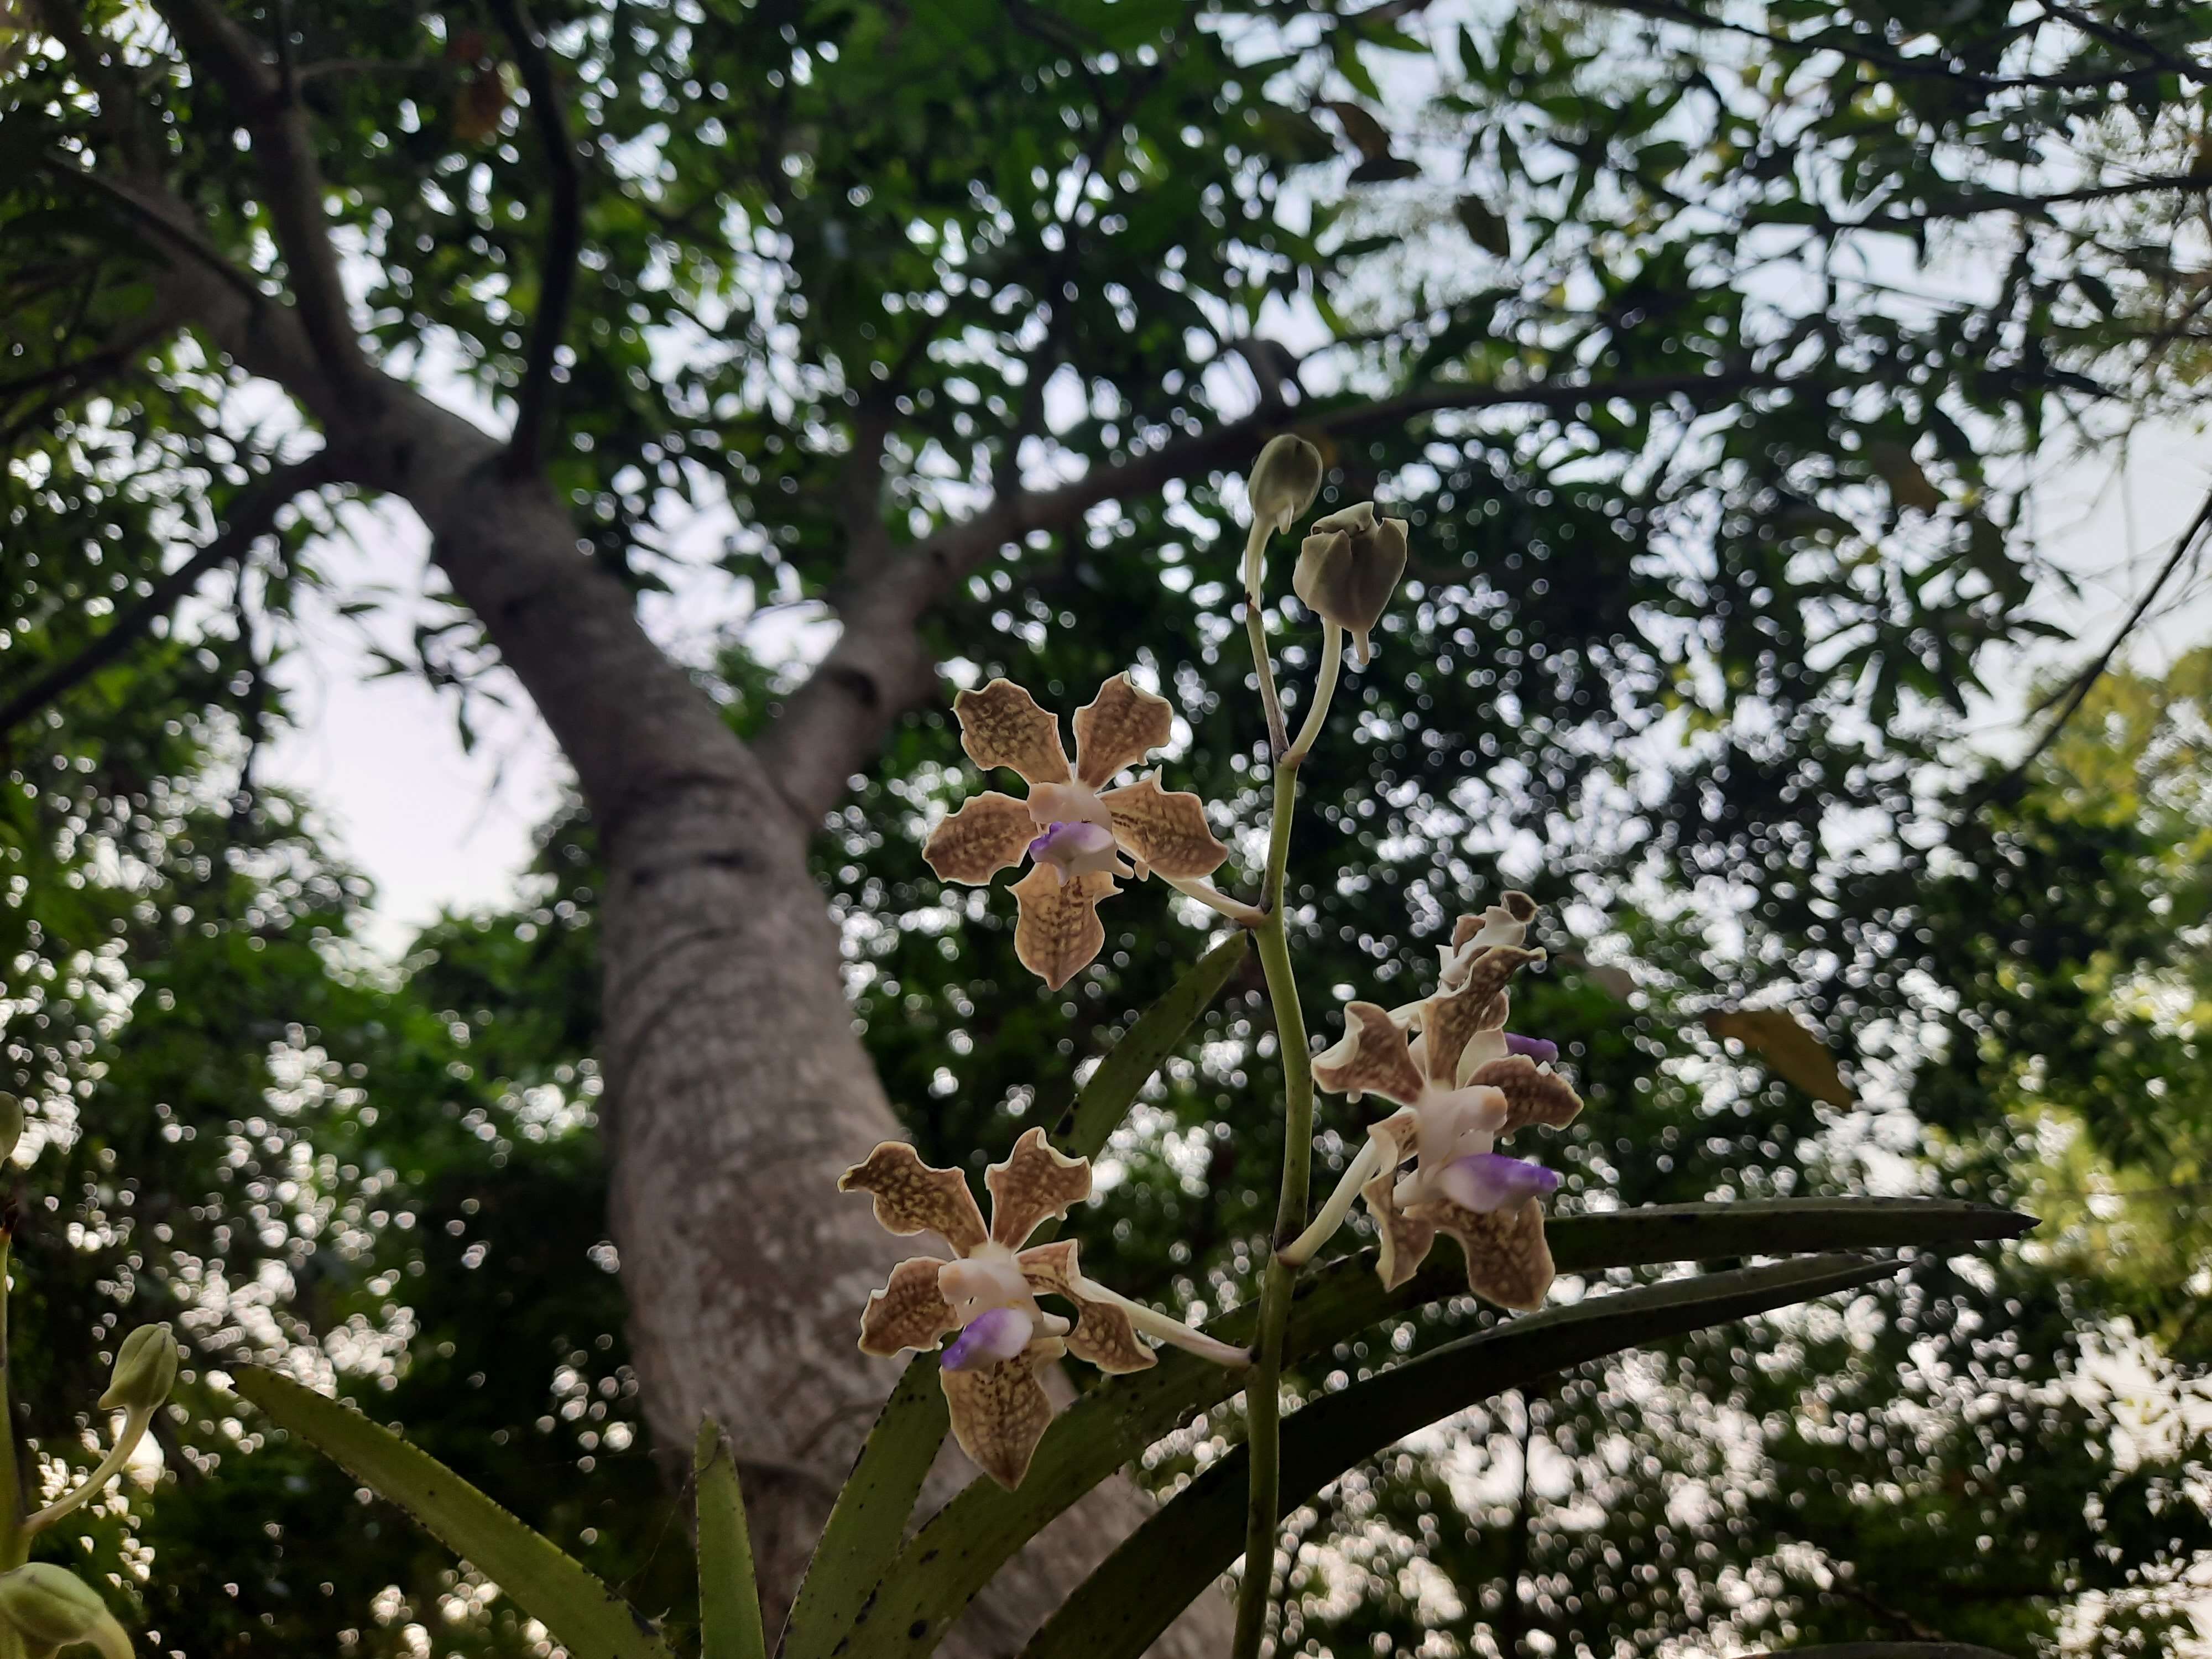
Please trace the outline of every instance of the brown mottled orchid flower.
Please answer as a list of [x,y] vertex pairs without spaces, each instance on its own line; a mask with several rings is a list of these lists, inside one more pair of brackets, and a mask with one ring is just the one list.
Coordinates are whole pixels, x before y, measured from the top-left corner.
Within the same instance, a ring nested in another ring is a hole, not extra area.
[[1368,1092],[1397,1103],[1403,1109],[1368,1128],[1368,1139],[1311,1229],[1283,1254],[1302,1263],[1339,1227],[1355,1195],[1364,1200],[1378,1229],[1380,1276],[1395,1289],[1417,1272],[1439,1232],[1451,1235],[1463,1249],[1471,1291],[1504,1307],[1528,1310],[1541,1304],[1554,1274],[1539,1202],[1560,1185],[1555,1172],[1495,1151],[1498,1141],[1531,1124],[1563,1127],[1583,1105],[1571,1085],[1551,1069],[1556,1045],[1506,1032],[1509,981],[1520,968],[1544,956],[1521,945],[1535,906],[1523,894],[1510,893],[1482,917],[1462,917],[1444,954],[1443,981],[1436,995],[1394,1011],[1362,1000],[1347,1004],[1344,1038],[1313,1062],[1316,1081],[1355,1103]]
[[[1153,1352],[1136,1339],[1139,1330],[1225,1364],[1243,1365],[1249,1357],[1144,1305],[1128,1301],[1083,1275],[1072,1239],[1021,1248],[1038,1227],[1090,1195],[1092,1175],[1087,1159],[1066,1158],[1049,1146],[1042,1129],[1031,1128],[1018,1139],[1006,1160],[986,1170],[993,1213],[988,1226],[961,1174],[928,1167],[905,1142],[884,1142],[840,1178],[840,1190],[870,1193],[878,1221],[896,1236],[937,1233],[954,1252],[952,1261],[927,1256],[901,1261],[862,1311],[860,1348],[878,1358],[933,1348],[948,1331],[959,1334],[943,1351],[941,1375],[955,1439],[980,1468],[1008,1489],[1019,1484],[1053,1413],[1037,1371],[1068,1353],[1114,1374],[1144,1370],[1157,1363]],[[1076,1310],[1073,1323],[1040,1307],[1040,1293],[1061,1298]]]
[[1227,848],[1212,834],[1198,795],[1163,791],[1154,774],[1115,790],[1103,786],[1169,741],[1173,715],[1168,701],[1138,687],[1125,672],[1106,680],[1095,700],[1073,716],[1078,758],[1071,769],[1057,722],[1022,688],[1003,678],[959,694],[955,704],[966,752],[980,768],[1010,768],[1030,786],[1026,800],[989,790],[971,798],[932,831],[923,857],[944,880],[978,885],[1028,858],[1035,866],[1013,888],[1019,910],[1015,944],[1021,962],[1056,990],[1095,958],[1105,940],[1097,904],[1118,890],[1116,878],[1156,873],[1189,895],[1243,920],[1243,909],[1203,882],[1226,858]]

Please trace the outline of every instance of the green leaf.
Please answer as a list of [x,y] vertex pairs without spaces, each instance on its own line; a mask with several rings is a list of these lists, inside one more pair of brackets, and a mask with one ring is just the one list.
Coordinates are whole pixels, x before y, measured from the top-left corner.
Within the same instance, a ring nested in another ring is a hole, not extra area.
[[765,1659],[767,1651],[754,1561],[739,1482],[732,1456],[719,1425],[710,1419],[702,1422],[695,1450],[694,1472],[696,1482],[697,1551],[702,1659]]
[[1759,1054],[1776,1074],[1817,1100],[1841,1108],[1854,1106],[1856,1097],[1843,1079],[1835,1061],[1821,1038],[1796,1015],[1785,1009],[1721,1011],[1703,1015],[1702,1022],[1715,1036],[1736,1040]]
[[1477,246],[1502,259],[1511,258],[1512,247],[1510,226],[1506,218],[1478,195],[1468,194],[1459,198],[1455,209],[1456,217]]
[[[854,1632],[854,1653],[925,1655],[988,1578],[1047,1523],[1165,1433],[1238,1391],[1243,1376],[1183,1352],[1163,1353],[1158,1366],[1097,1387],[1061,1415],[1042,1440],[1022,1486],[1010,1492],[986,1480],[969,1485],[923,1527],[900,1554]],[[2035,1223],[2014,1212],[1955,1200],[1836,1198],[1667,1206],[1550,1220],[1547,1237],[1560,1273],[1815,1250],[1948,1244],[2016,1237]],[[1448,1248],[1396,1292],[1381,1288],[1371,1250],[1328,1261],[1302,1279],[1285,1337],[1285,1356],[1291,1363],[1327,1350],[1384,1319],[1467,1292],[1463,1266]],[[1255,1309],[1249,1305],[1206,1327],[1210,1334],[1238,1346],[1249,1341]]]
[[781,1639],[783,1659],[821,1659],[842,1644],[898,1549],[916,1498],[949,1427],[949,1419],[935,1354],[918,1354],[908,1364],[840,1492],[793,1602]]
[[[1284,1420],[1281,1435],[1283,1502],[1292,1506],[1402,1437],[1498,1393],[1605,1356],[1861,1285],[1902,1271],[1900,1262],[1823,1255],[1799,1261],[1662,1282],[1547,1310],[1448,1345],[1316,1401]],[[1060,1607],[1023,1650],[1026,1659],[1134,1659],[1241,1554],[1249,1449],[1243,1446],[1212,1467],[1121,1544]]]
[[408,1511],[426,1530],[494,1581],[578,1659],[674,1659],[647,1620],[596,1576],[440,1462],[352,1408],[268,1370],[246,1366],[235,1373],[235,1389],[282,1427],[298,1435],[386,1498]]
[[1180,1047],[1189,1030],[1246,960],[1250,948],[1249,934],[1241,927],[1203,957],[1176,985],[1144,1012],[1103,1059],[1053,1131],[1053,1140],[1072,1155],[1096,1158],[1125,1117],[1139,1091],[1160,1064]]

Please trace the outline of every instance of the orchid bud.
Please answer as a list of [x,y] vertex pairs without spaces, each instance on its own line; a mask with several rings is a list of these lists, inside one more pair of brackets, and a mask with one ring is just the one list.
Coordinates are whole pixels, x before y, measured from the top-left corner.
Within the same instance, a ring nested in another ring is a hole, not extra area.
[[178,1371],[177,1349],[169,1324],[163,1322],[138,1328],[125,1339],[118,1353],[110,1386],[97,1402],[101,1408],[151,1413],[167,1397]]
[[1364,665],[1372,656],[1368,634],[1382,615],[1404,570],[1407,555],[1407,521],[1377,517],[1372,502],[1360,502],[1317,520],[1304,542],[1294,574],[1293,586],[1299,599],[1322,618],[1344,629],[1351,637],[1358,662]]
[[1319,490],[1323,471],[1322,453],[1313,444],[1293,434],[1285,434],[1271,439],[1262,449],[1249,476],[1247,491],[1255,523],[1263,523],[1274,532],[1285,531],[1311,506]]
[[34,1655],[49,1654],[60,1648],[79,1643],[93,1643],[113,1659],[126,1659],[132,1650],[129,1638],[109,1613],[100,1596],[67,1570],[48,1563],[32,1563],[0,1575],[0,1618],[22,1636],[25,1646]]
[[10,1158],[20,1140],[25,1127],[25,1115],[21,1101],[12,1094],[0,1093],[0,1162]]

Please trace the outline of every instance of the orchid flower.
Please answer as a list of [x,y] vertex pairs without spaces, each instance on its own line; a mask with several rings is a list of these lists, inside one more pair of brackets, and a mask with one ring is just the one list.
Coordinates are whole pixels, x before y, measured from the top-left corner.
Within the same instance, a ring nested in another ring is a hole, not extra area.
[[[863,1310],[860,1347],[877,1358],[933,1348],[949,1332],[959,1333],[942,1351],[941,1374],[952,1431],[960,1446],[985,1473],[1009,1490],[1019,1484],[1053,1413],[1038,1370],[1069,1353],[1114,1375],[1146,1369],[1157,1363],[1153,1351],[1138,1340],[1139,1330],[1224,1364],[1242,1366],[1249,1356],[1091,1281],[1081,1273],[1076,1242],[1068,1239],[1022,1248],[1039,1226],[1088,1197],[1092,1186],[1090,1164],[1052,1149],[1041,1128],[1031,1128],[984,1177],[993,1201],[988,1226],[959,1171],[927,1167],[910,1145],[886,1141],[839,1179],[840,1190],[869,1193],[878,1222],[896,1236],[934,1232],[951,1249],[952,1260],[919,1256],[897,1264]],[[1042,1292],[1073,1305],[1074,1322],[1044,1310],[1036,1299]]]
[[1203,882],[1225,859],[1228,849],[1212,834],[1198,795],[1163,791],[1155,773],[1116,790],[1103,787],[1168,741],[1173,726],[1170,705],[1122,674],[1107,679],[1095,700],[1073,716],[1078,760],[1071,771],[1057,722],[1022,688],[1003,678],[959,694],[955,705],[967,754],[983,769],[1006,766],[1030,785],[1026,800],[989,790],[971,798],[932,831],[923,855],[940,879],[977,885],[1027,858],[1035,867],[1012,888],[1020,910],[1014,942],[1021,962],[1055,991],[1096,957],[1105,940],[1097,904],[1118,890],[1115,878],[1156,873],[1185,892],[1244,921],[1244,909]]
[[1561,1127],[1578,1114],[1583,1102],[1552,1067],[1556,1045],[1506,1032],[1509,981],[1521,968],[1544,957],[1520,943],[1536,909],[1525,895],[1511,892],[1482,917],[1462,917],[1444,956],[1443,984],[1435,995],[1394,1011],[1364,1000],[1347,1004],[1344,1038],[1313,1061],[1316,1081],[1355,1103],[1370,1092],[1395,1102],[1403,1109],[1368,1128],[1368,1140],[1311,1228],[1283,1253],[1295,1263],[1306,1260],[1340,1224],[1355,1195],[1364,1200],[1378,1227],[1380,1273],[1387,1288],[1397,1288],[1418,1270],[1440,1231],[1454,1237],[1465,1254],[1470,1290],[1502,1307],[1528,1310],[1541,1304],[1554,1273],[1538,1201],[1557,1189],[1560,1177],[1537,1164],[1497,1152],[1498,1141],[1533,1123]]

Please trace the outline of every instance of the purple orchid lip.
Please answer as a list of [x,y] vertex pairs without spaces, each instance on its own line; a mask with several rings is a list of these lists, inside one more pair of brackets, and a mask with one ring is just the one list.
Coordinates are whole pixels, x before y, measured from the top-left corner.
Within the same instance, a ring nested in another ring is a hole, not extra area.
[[1557,1044],[1548,1040],[1526,1036],[1510,1032],[1505,1034],[1505,1042],[1510,1054],[1526,1057],[1542,1064],[1548,1064],[1556,1060],[1559,1051]]
[[1028,846],[1031,858],[1042,860],[1056,855],[1064,856],[1091,854],[1103,851],[1112,842],[1112,833],[1097,823],[1079,820],[1051,822]]
[[1015,1358],[1027,1346],[1032,1324],[1027,1316],[1015,1309],[1001,1307],[986,1310],[969,1322],[942,1352],[941,1368],[953,1371],[975,1369]]
[[1557,1190],[1563,1182],[1560,1175],[1534,1163],[1492,1152],[1470,1155],[1453,1160],[1437,1173],[1437,1184],[1449,1199],[1467,1209],[1481,1214],[1519,1205],[1529,1198],[1547,1196]]

